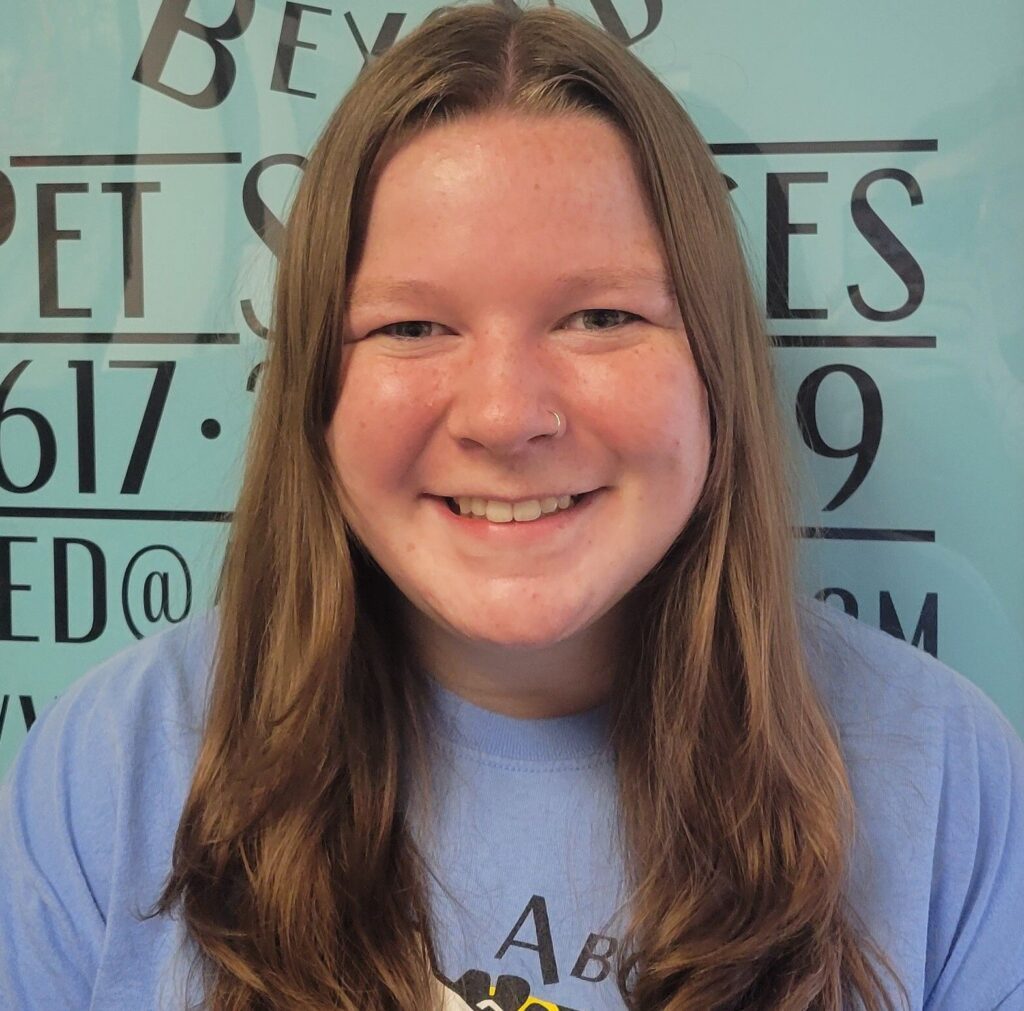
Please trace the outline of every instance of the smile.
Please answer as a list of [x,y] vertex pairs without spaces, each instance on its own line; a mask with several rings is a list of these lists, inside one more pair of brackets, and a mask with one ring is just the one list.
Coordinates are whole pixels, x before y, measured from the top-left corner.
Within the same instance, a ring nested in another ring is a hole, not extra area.
[[571,509],[583,495],[567,495],[549,496],[512,502],[472,496],[449,497],[445,499],[451,512],[462,516],[485,519],[492,523],[531,522],[551,513]]

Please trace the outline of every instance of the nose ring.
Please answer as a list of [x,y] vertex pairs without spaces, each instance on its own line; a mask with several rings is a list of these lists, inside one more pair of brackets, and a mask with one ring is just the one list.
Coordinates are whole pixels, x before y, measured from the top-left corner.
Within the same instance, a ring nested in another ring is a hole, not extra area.
[[554,415],[556,422],[556,430],[551,434],[552,438],[557,438],[563,433],[563,422],[561,417],[558,412],[551,410],[549,411]]

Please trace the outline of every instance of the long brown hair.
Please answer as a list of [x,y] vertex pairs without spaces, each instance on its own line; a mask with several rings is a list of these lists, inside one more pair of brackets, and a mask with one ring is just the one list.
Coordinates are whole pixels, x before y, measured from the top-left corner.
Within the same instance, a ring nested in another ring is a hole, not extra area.
[[376,174],[391,152],[414,132],[457,117],[497,110],[533,115],[597,114],[626,133],[661,237],[692,348],[709,395],[713,454],[701,500],[681,537],[640,587],[629,677],[615,691],[613,731],[629,901],[616,978],[630,1009],[818,1009],[836,1011],[853,998],[870,1011],[894,1007],[883,983],[887,960],[858,929],[845,900],[853,802],[836,736],[808,677],[796,610],[786,470],[765,325],[750,283],[726,187],[702,138],[676,99],[626,47],[578,15],[504,4],[444,8],[382,56],[372,58],[330,119],[310,156],[290,214],[280,261],[268,354],[255,411],[244,476],[218,586],[218,636],[211,700],[194,776],[175,840],[172,873],[152,916],[178,905],[198,952],[211,1011],[251,1009],[427,1009],[437,1004],[424,865],[403,819],[402,769],[424,760],[423,686],[399,629],[389,619],[390,584],[346,527],[343,493],[325,447],[325,428],[336,404],[345,291],[357,259]]

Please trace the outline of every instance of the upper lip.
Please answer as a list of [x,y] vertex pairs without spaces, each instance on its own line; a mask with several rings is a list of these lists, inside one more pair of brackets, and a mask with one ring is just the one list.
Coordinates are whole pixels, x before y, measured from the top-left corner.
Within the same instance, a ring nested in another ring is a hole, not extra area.
[[584,491],[553,491],[547,490],[539,493],[530,492],[510,494],[504,493],[469,491],[461,491],[453,493],[440,493],[437,497],[450,498],[477,498],[495,501],[517,502],[560,497],[564,495],[577,496],[588,493]]

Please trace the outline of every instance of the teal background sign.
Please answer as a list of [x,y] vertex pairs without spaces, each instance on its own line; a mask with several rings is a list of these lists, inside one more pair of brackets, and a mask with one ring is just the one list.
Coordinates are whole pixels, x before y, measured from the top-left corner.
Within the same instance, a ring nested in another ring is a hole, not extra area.
[[[320,126],[366,60],[412,30],[436,5],[406,0],[301,3],[272,0],[66,0],[61,5],[9,4],[0,47],[0,535],[0,771],[8,765],[38,710],[88,668],[144,635],[210,606],[264,350],[275,251],[287,202]],[[992,0],[972,9],[952,0],[862,4],[688,0],[574,0],[566,3],[630,45],[683,102],[711,145],[729,182],[776,347],[779,387],[800,475],[801,578],[804,589],[936,655],[976,681],[1024,731],[1024,256],[1024,10],[1016,0]]]

